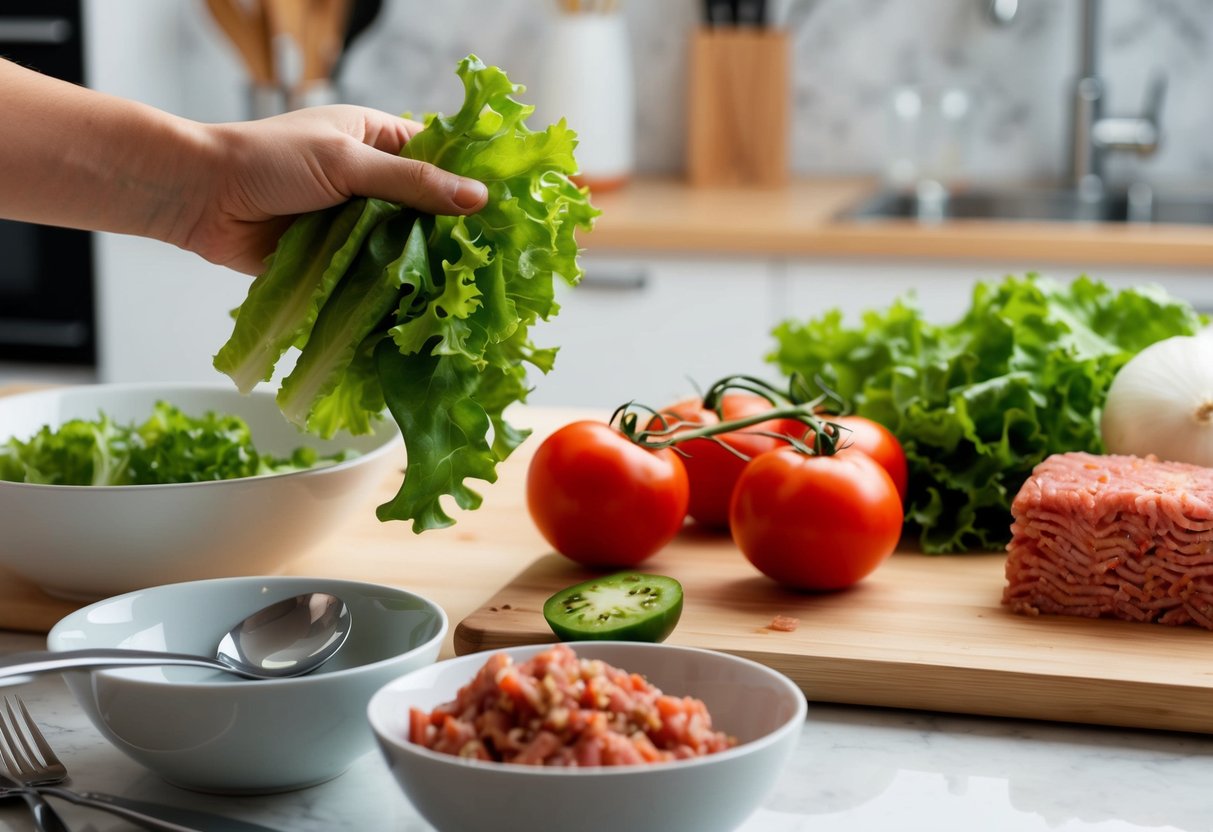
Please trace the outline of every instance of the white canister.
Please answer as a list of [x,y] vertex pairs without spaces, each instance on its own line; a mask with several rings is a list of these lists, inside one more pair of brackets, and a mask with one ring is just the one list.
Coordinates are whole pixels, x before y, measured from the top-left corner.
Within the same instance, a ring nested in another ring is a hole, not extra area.
[[554,122],[563,117],[579,137],[576,155],[580,171],[576,181],[595,190],[604,190],[624,184],[634,170],[635,95],[628,33],[623,15],[617,12],[580,11],[558,13],[553,21],[539,84],[534,85],[538,115],[546,122]]

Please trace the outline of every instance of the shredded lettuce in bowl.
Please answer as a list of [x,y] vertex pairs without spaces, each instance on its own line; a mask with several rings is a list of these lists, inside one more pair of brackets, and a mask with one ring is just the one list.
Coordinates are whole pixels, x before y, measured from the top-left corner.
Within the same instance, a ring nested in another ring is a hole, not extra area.
[[142,423],[119,424],[102,411],[96,420],[72,419],[56,427],[45,426],[28,439],[11,438],[0,446],[0,480],[35,484],[89,486],[143,485],[216,481],[304,470],[343,461],[358,455],[352,451],[320,456],[313,448],[299,447],[286,458],[257,452],[248,425],[238,416],[209,411],[200,416],[189,415],[165,401],[156,402],[150,417]]
[[400,154],[485,182],[489,192],[488,205],[472,216],[432,216],[382,200],[362,199],[300,217],[284,234],[265,272],[255,280],[237,313],[232,335],[215,356],[214,366],[231,377],[243,393],[271,377],[278,361],[291,347],[300,349],[294,369],[284,378],[276,399],[287,418],[308,431],[328,438],[340,430],[367,434],[386,408],[400,427],[409,463],[398,494],[377,510],[380,520],[412,520],[414,532],[453,524],[439,500],[449,494],[462,509],[478,508],[482,498],[463,482],[468,478],[494,482],[497,467],[529,434],[508,424],[502,413],[512,403],[525,400],[529,388],[525,364],[545,373],[553,367],[556,349],[535,346],[528,327],[555,314],[554,281],[576,284],[581,276],[574,230],[590,228],[598,212],[589,203],[588,192],[574,185],[576,134],[562,121],[535,132],[524,123],[534,108],[513,98],[525,88],[512,83],[503,71],[469,55],[457,68],[465,89],[464,106],[452,117],[430,116]]
[[1118,369],[1144,347],[1170,336],[1194,334],[1206,321],[1187,303],[1152,285],[1119,291],[1085,277],[1064,283],[1031,274],[975,286],[969,310],[959,321],[943,324],[926,321],[910,294],[885,309],[866,312],[859,326],[846,326],[838,309],[807,321],[786,320],[774,330],[777,348],[769,358],[787,374],[796,373],[835,392],[855,412],[886,425],[902,442],[911,471],[906,520],[925,552],[1000,551],[1010,539],[1010,503],[1035,465],[1053,453],[1072,451],[1103,452],[1099,422],[1108,387]]

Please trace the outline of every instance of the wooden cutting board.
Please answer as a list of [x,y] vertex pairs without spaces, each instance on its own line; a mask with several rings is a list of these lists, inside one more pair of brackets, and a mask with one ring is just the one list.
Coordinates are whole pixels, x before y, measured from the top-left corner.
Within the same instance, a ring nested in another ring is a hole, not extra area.
[[4,629],[40,633],[46,632],[61,618],[80,607],[82,603],[55,598],[48,595],[29,582],[0,568],[0,631]]
[[[1014,614],[1001,605],[1004,558],[1001,554],[930,556],[900,551],[857,587],[826,595],[784,591],[757,573],[728,540],[686,533],[642,568],[675,577],[685,585],[685,612],[669,643],[721,650],[758,661],[785,673],[801,687],[811,701],[832,702],[1213,733],[1213,634],[1202,629],[1052,616],[1031,617]],[[535,562],[456,627],[455,652],[462,653],[553,640],[540,611],[544,600],[559,589],[591,575],[553,553]],[[779,632],[767,627],[778,614],[800,619],[794,632]]]

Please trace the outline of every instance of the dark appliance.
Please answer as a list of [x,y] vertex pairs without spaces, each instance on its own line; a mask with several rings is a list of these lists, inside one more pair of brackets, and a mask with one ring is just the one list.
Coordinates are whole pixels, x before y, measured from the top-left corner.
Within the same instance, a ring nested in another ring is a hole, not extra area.
[[[92,234],[85,231],[49,227],[0,219],[0,361],[45,364],[95,365],[96,347]],[[0,53],[2,57],[54,77],[80,84],[85,83],[83,38],[80,0],[5,0],[0,9]]]

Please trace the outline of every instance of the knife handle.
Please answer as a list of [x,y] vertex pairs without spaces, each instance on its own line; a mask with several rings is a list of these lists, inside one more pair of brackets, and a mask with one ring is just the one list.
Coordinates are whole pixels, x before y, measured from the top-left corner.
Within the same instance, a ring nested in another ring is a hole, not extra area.
[[90,792],[79,793],[59,787],[45,786],[38,789],[40,793],[61,798],[75,804],[104,811],[124,819],[142,828],[162,832],[279,832],[259,824],[198,811],[144,802],[109,794]]
[[22,796],[26,801],[32,813],[36,828],[41,832],[69,832],[68,828],[57,812],[33,789],[22,790]]

